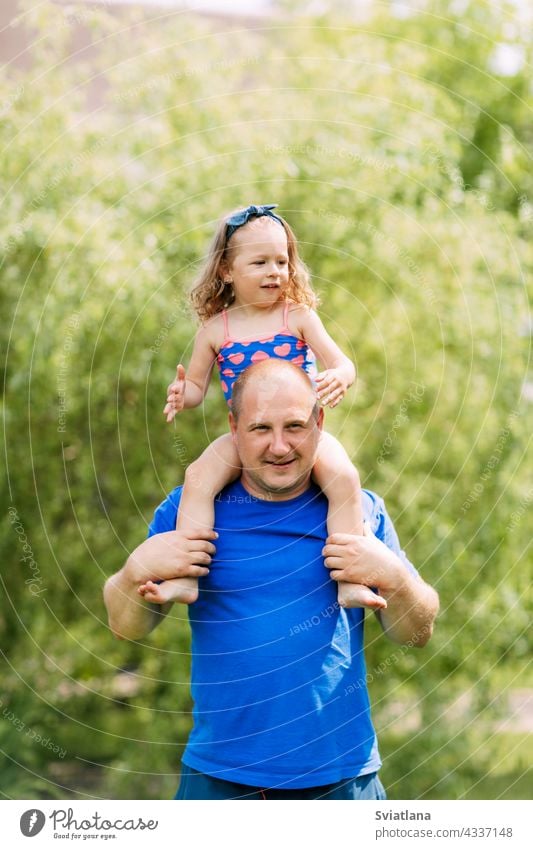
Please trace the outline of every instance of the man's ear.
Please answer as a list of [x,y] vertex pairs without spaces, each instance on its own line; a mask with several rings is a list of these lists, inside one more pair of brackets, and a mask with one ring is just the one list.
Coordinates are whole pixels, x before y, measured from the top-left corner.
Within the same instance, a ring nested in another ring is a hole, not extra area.
[[237,427],[236,420],[233,413],[230,411],[228,416],[229,420],[230,431],[233,439],[235,442],[236,431]]
[[324,408],[320,407],[319,413],[317,419],[317,426],[320,431],[324,430],[323,429],[324,423]]

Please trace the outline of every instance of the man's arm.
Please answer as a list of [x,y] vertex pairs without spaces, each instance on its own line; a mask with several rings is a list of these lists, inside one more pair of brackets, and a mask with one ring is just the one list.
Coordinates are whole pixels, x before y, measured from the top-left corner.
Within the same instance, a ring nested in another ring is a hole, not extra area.
[[191,532],[183,531],[171,531],[154,535],[147,539],[132,552],[122,569],[108,579],[104,587],[104,601],[107,609],[110,629],[118,639],[138,640],[150,633],[162,620],[172,604],[158,605],[146,602],[138,592],[139,586],[149,580],[155,581],[183,577],[201,577],[208,574],[212,556],[216,549],[210,540],[216,539],[217,535],[214,531],[195,530]]
[[418,576],[411,573],[400,557],[389,549],[384,543],[377,539],[365,522],[365,536],[334,534],[329,537],[323,551],[326,567],[331,570],[330,575],[334,580],[359,583],[378,588],[379,593],[387,602],[387,608],[376,613],[386,636],[394,642],[420,647],[425,646],[432,634],[434,621],[439,609],[438,593]]
[[384,596],[387,602],[387,609],[377,610],[376,615],[384,632],[389,639],[396,643],[407,644],[417,647],[422,647],[426,645],[433,633],[433,625],[439,610],[439,597],[435,590],[421,579],[410,574],[403,563],[398,559],[398,579],[395,587],[385,592]]

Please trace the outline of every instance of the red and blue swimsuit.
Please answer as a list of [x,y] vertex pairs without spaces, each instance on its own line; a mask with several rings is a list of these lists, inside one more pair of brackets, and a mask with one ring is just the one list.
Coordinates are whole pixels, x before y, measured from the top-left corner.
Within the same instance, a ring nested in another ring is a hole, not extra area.
[[283,325],[280,331],[273,335],[237,340],[230,336],[228,324],[228,315],[226,310],[222,311],[225,337],[217,357],[217,364],[220,372],[221,386],[227,403],[231,408],[231,400],[233,385],[241,373],[249,366],[264,359],[275,358],[287,360],[302,368],[314,382],[317,374],[316,359],[314,354],[305,341],[293,335],[288,327],[288,315],[289,303],[285,303],[283,318]]

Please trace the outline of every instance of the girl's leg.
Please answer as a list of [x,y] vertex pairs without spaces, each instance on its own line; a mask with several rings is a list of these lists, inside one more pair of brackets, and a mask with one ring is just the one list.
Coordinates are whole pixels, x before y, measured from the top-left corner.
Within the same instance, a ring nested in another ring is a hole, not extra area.
[[[363,534],[363,519],[360,481],[358,472],[341,443],[330,434],[322,432],[316,460],[313,469],[313,477],[328,499],[329,504],[327,524],[329,536],[334,533]],[[386,601],[367,586],[346,582],[338,582],[338,599],[340,607],[369,607],[374,609],[386,607]]]
[[[187,468],[176,524],[176,530],[193,529],[212,529],[214,525],[214,499],[225,486],[240,476],[241,468],[239,457],[230,434],[225,434],[209,445],[200,457]],[[169,601],[177,601],[188,604],[194,603],[198,596],[198,581],[194,578],[179,578],[158,583],[148,582],[139,589],[141,593],[148,602],[165,603]]]

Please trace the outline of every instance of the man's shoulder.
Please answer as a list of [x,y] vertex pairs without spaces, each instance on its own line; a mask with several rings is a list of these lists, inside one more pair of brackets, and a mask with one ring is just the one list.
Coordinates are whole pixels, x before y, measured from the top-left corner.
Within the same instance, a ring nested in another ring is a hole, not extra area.
[[[384,510],[384,501],[378,494],[371,490],[366,489],[362,489],[362,503],[364,520],[369,522],[372,526],[378,522]],[[375,529],[373,526],[372,528],[373,532]]]
[[183,486],[181,485],[174,488],[159,505],[156,509],[152,520],[148,529],[148,536],[150,536],[168,531],[175,530],[176,525],[177,513],[181,497]]
[[[183,489],[183,485],[179,485],[173,489],[159,505],[156,509],[152,520],[148,529],[148,536],[173,530],[175,530],[178,511],[181,499]],[[215,500],[218,501],[229,499],[224,499],[224,495],[228,495],[231,501],[231,495],[239,488],[235,485],[239,482],[235,481],[224,488]]]
[[[179,485],[173,489],[159,505],[156,509],[148,530],[149,536],[175,529],[178,509],[182,493],[183,486]],[[382,498],[372,490],[362,489],[364,519],[369,522],[374,533],[384,511],[384,503]],[[217,502],[236,499],[238,494],[244,491],[237,480],[227,486],[217,497]],[[313,487],[315,499],[319,491],[317,487]],[[265,508],[269,508],[269,502],[265,502]]]

